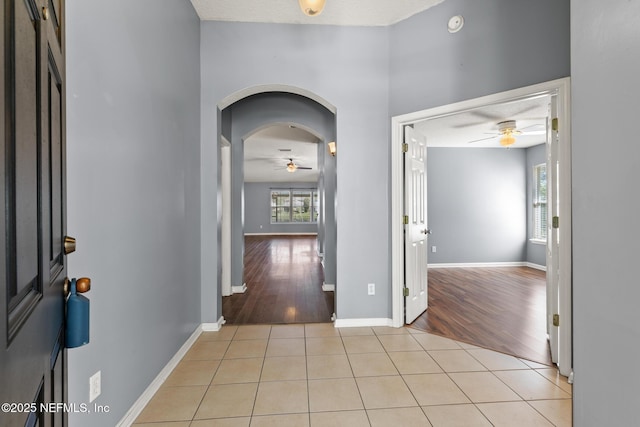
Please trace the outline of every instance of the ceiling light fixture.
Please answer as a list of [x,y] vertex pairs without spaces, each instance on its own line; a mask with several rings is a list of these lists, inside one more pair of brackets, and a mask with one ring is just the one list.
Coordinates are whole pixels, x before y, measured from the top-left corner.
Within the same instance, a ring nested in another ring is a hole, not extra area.
[[516,129],[516,124],[515,120],[508,120],[498,123],[499,133],[502,135],[499,141],[500,144],[505,147],[508,147],[516,142],[515,135],[522,133]]
[[291,173],[295,172],[297,168],[293,161],[289,161],[291,162],[287,163],[287,168],[286,166],[287,171]]
[[309,16],[316,16],[320,14],[323,10],[325,5],[326,0],[299,0],[300,7],[305,14]]
[[501,145],[507,147],[515,143],[517,141],[516,140],[511,131],[507,131],[509,132],[505,132],[503,136],[501,137],[499,141]]

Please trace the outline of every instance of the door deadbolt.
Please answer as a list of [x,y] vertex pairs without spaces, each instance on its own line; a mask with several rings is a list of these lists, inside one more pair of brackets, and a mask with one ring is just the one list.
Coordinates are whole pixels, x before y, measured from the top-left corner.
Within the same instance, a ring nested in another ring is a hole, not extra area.
[[64,254],[67,255],[76,251],[76,239],[72,237],[68,236],[65,236],[63,242]]

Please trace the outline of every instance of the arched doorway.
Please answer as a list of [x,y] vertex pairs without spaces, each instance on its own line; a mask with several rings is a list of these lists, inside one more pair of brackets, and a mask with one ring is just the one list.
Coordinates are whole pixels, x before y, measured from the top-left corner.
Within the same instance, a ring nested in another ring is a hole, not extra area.
[[[299,88],[280,86],[261,86],[241,91],[228,97],[219,104],[219,114],[218,157],[221,161],[218,177],[219,199],[222,203],[218,216],[218,221],[221,238],[218,243],[219,265],[218,278],[220,297],[251,292],[251,284],[245,281],[245,212],[246,202],[244,160],[245,142],[253,136],[268,129],[288,127],[293,131],[303,131],[316,138],[318,179],[311,189],[317,191],[319,207],[317,226],[317,252],[322,254],[323,289],[335,291],[336,263],[336,224],[335,209],[336,181],[336,162],[326,148],[326,143],[336,141],[336,112],[334,107],[314,94]],[[282,317],[272,318],[261,317],[260,323],[281,321]],[[272,219],[264,218],[271,225]],[[331,321],[329,316],[325,321]]]

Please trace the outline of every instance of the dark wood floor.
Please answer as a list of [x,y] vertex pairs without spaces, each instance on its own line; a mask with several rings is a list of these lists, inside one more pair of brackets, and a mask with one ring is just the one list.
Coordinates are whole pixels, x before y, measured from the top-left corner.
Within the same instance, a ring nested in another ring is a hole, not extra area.
[[[551,364],[546,332],[546,287],[545,272],[525,267],[502,268],[461,268],[429,270],[429,309],[409,326],[414,328],[545,364]],[[245,236],[245,272],[246,292],[223,298],[223,315],[228,324],[265,324],[329,322],[334,309],[334,293],[322,291],[323,276],[314,236]]]
[[334,309],[334,292],[326,292],[322,290],[323,276],[321,261],[317,254],[316,236],[246,236],[244,263],[245,268],[244,279],[247,286],[247,292],[223,298],[222,309],[225,320],[230,324],[265,324],[330,322]]
[[428,269],[428,310],[412,323],[411,327],[472,344],[548,365],[552,365],[546,333],[546,272],[526,267],[503,267],[499,268],[454,268]]

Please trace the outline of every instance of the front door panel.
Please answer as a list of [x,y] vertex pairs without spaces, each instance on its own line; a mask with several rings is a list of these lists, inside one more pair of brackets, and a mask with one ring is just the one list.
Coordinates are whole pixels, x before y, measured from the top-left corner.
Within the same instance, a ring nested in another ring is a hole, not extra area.
[[64,303],[63,285],[66,274],[63,240],[65,231],[65,150],[64,55],[63,44],[64,2],[57,0],[6,0],[0,13],[2,54],[0,105],[0,121],[3,131],[0,137],[0,149],[3,154],[0,169],[0,181],[4,206],[0,218],[4,228],[0,235],[0,274],[4,279],[4,288],[0,295],[0,402],[11,405],[0,412],[0,425],[4,427],[32,425],[45,426],[63,426],[67,417],[60,411],[45,411],[41,403],[64,403],[66,370],[63,347]]

